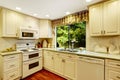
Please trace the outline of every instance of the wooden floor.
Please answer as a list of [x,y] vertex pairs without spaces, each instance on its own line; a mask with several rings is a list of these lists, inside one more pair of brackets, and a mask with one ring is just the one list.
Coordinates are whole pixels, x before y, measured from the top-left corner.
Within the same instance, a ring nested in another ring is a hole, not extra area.
[[29,76],[24,79],[21,80],[67,80],[59,76],[48,71],[43,69],[43,70],[40,71],[34,74]]

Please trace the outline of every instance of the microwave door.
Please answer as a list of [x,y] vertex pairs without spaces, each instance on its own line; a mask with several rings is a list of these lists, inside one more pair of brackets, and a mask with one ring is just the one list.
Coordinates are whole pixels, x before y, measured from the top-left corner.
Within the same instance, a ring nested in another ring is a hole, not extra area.
[[26,31],[20,33],[20,37],[18,38],[23,39],[35,39],[35,35],[34,32],[26,32],[28,31],[24,32]]

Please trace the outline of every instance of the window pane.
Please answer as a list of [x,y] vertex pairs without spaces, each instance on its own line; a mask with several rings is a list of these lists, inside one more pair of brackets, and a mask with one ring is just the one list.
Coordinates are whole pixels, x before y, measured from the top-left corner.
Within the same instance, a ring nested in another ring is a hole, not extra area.
[[76,23],[71,25],[65,26],[61,26],[57,27],[57,38],[56,36],[57,40],[57,47],[61,47],[60,48],[64,47],[68,48],[72,48],[72,42],[74,42],[74,48],[85,47],[86,43],[86,22],[82,22],[80,23]]
[[85,47],[86,43],[85,45],[86,39],[86,23],[84,22],[80,22],[82,23],[77,23],[70,25],[69,30],[69,36],[70,46],[73,46],[71,45],[73,41],[74,43],[74,48]]
[[57,28],[57,47],[68,47],[68,26],[60,26],[58,27]]

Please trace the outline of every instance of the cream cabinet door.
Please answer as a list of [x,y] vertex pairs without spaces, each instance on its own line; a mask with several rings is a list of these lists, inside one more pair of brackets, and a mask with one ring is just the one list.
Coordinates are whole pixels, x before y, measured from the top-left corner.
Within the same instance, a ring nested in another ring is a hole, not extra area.
[[39,30],[40,34],[40,38],[52,38],[52,30],[51,21],[49,20],[40,20],[40,32]]
[[64,75],[73,80],[75,80],[76,76],[75,78],[76,74],[76,61],[69,58],[67,59],[65,59],[64,64],[64,69],[63,67],[64,71]]
[[108,76],[105,76],[108,78],[105,80],[120,80],[120,72],[115,71],[113,70],[109,70],[108,72]]
[[16,32],[17,34],[17,23],[16,25],[17,21],[17,13],[13,11],[9,10],[3,9],[3,32],[2,36],[5,37],[17,37]]
[[89,20],[90,32],[91,36],[97,36],[102,34],[103,33],[102,29],[103,31],[103,4],[97,4],[95,5],[94,5],[90,7],[89,8]]
[[53,53],[50,51],[45,51],[44,54],[44,67],[50,70],[54,70],[54,60]]
[[62,57],[60,53],[55,53],[54,56],[54,71],[60,74],[63,74],[63,66]]
[[119,18],[119,10],[118,3],[119,5],[118,1],[120,0],[109,0],[111,1],[104,2],[104,8],[103,12],[104,16],[103,21],[104,21],[103,25],[104,23],[104,34],[107,35],[119,35],[119,26],[120,28],[119,21],[120,23]]

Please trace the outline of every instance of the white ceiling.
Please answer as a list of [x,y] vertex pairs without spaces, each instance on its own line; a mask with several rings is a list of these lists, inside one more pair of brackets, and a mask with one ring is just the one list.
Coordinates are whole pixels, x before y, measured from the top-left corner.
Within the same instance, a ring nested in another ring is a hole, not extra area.
[[[62,17],[66,15],[65,12],[70,11],[68,12],[73,13],[78,12],[82,10],[87,9],[87,5],[101,1],[103,0],[94,0],[91,2],[87,3],[86,0],[0,0],[0,6],[1,6],[14,10],[16,10],[16,7],[20,7],[23,9],[20,12],[33,16],[34,13],[39,14],[35,17],[40,18],[50,19],[54,20],[52,19],[57,19]],[[47,14],[51,16],[49,18],[44,15],[48,15]]]

